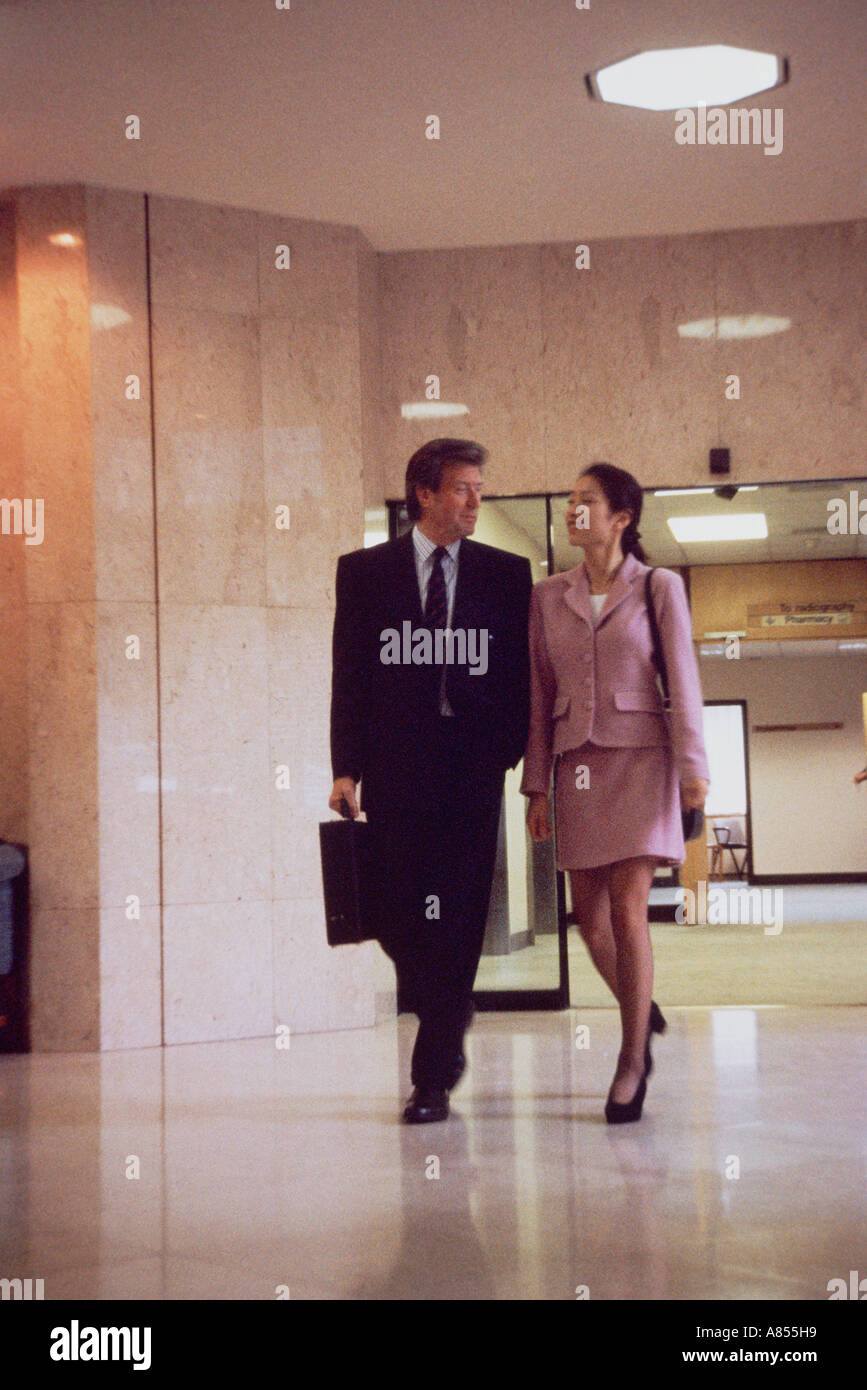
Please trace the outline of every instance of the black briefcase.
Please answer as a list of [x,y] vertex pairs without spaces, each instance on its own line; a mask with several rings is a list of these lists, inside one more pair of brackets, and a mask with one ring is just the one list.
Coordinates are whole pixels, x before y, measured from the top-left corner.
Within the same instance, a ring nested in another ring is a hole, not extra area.
[[373,860],[369,825],[364,821],[346,817],[319,824],[319,830],[327,941],[330,946],[355,943],[376,938],[373,884]]

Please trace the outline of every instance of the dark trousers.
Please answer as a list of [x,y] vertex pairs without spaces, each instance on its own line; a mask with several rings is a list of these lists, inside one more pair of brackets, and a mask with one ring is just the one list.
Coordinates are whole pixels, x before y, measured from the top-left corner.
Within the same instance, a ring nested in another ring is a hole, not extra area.
[[482,948],[496,854],[504,775],[502,768],[485,763],[458,719],[439,717],[433,726],[413,803],[391,811],[385,806],[367,814],[373,830],[381,906],[380,942],[394,962],[402,986],[420,1020],[412,1060],[412,1085],[425,1088],[450,1088],[457,1079],[464,1034],[470,1018],[472,990]]

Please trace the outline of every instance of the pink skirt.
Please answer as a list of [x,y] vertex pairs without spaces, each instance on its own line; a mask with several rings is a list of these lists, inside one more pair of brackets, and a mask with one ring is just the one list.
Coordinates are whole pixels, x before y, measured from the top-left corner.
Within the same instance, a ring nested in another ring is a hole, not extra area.
[[576,750],[570,750],[559,757],[555,785],[557,867],[564,871],[597,867],[637,856],[650,856],[667,865],[681,865],[685,856],[678,781],[671,747],[602,747],[589,741]]

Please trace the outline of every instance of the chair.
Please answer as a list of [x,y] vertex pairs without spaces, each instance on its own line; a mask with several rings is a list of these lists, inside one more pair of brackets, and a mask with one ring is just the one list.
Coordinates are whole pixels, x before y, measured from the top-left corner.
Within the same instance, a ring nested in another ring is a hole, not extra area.
[[[740,817],[715,818],[711,821],[715,842],[711,848],[711,858],[710,877],[722,878],[725,851],[730,853],[738,879],[745,878],[748,870],[749,848],[746,838],[744,822]],[[742,851],[742,857],[739,863],[736,851]]]

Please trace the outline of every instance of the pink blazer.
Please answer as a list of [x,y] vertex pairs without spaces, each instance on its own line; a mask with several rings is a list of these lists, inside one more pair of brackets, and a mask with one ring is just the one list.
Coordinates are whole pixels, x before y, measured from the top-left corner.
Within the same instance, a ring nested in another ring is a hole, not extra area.
[[645,577],[649,568],[630,554],[624,558],[594,629],[587,576],[583,565],[541,581],[533,589],[530,608],[531,712],[521,791],[548,793],[554,755],[592,740],[596,745],[626,747],[672,744],[678,780],[710,776],[703,740],[702,697],[688,604],[682,579],[673,571],[659,568],[652,579],[654,604],[669,683],[672,710],[666,718],[655,676],[650,628],[644,598]]

